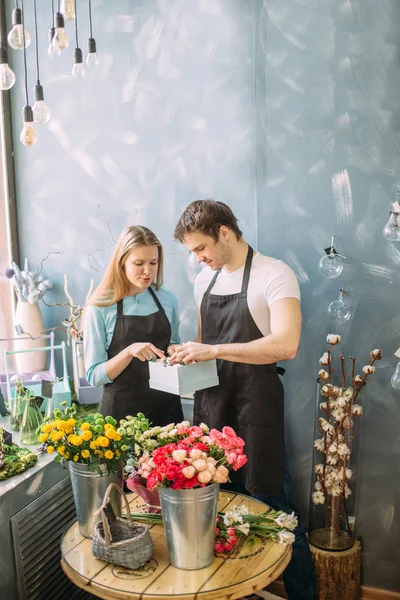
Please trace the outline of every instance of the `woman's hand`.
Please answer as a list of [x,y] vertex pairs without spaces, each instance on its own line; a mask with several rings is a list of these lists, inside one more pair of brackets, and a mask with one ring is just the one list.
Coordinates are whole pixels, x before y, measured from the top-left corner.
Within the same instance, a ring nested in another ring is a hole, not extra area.
[[174,354],[176,349],[179,345],[177,344],[172,344],[168,347],[167,351],[167,355],[170,357]]
[[138,342],[133,344],[127,348],[129,355],[135,358],[137,358],[143,362],[150,360],[152,358],[165,358],[164,352],[156,347],[152,344],[148,342]]

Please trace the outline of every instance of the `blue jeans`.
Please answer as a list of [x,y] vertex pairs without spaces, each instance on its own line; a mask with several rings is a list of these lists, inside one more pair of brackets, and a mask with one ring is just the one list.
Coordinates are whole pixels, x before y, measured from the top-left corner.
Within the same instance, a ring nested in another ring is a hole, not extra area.
[[254,497],[269,505],[271,508],[289,513],[293,511],[298,518],[299,522],[295,532],[295,540],[292,546],[292,557],[289,564],[283,574],[283,578],[287,594],[290,600],[315,600],[316,596],[314,569],[311,553],[305,531],[300,519],[299,511],[293,503],[291,497],[292,482],[289,468],[287,463],[284,478],[284,489],[282,493],[278,495],[254,494],[249,494],[243,484],[227,484],[221,487],[226,489]]

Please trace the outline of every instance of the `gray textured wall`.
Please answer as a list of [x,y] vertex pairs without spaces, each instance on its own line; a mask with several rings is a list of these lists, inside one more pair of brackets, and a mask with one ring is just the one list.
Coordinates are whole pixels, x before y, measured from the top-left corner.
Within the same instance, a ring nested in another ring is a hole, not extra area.
[[[376,373],[360,397],[365,409],[363,443],[358,469],[360,485],[357,527],[364,543],[363,584],[400,591],[399,563],[400,511],[400,403],[399,392],[391,389],[390,380],[396,361],[393,353],[400,345],[399,288],[400,247],[385,241],[382,233],[399,179],[400,89],[399,66],[399,42],[400,4],[395,0],[327,0],[323,2],[316,0],[266,0],[258,4],[256,101],[257,131],[257,221],[259,250],[286,260],[296,273],[301,285],[304,322],[302,342],[297,360],[289,366],[285,378],[288,435],[296,493],[306,515],[309,499],[318,360],[325,348],[325,335],[330,332],[344,334],[341,349],[345,355],[357,356],[360,367],[366,363],[370,349],[381,346],[384,356]],[[342,276],[333,280],[322,279],[316,266],[335,233],[337,250],[348,258]],[[344,328],[333,326],[327,318],[327,307],[337,296],[342,283],[349,294],[355,314]]]
[[[239,217],[246,238],[263,252],[286,260],[295,270],[303,289],[304,333],[299,355],[286,374],[288,436],[296,494],[306,519],[310,494],[316,372],[326,333],[333,330],[326,319],[326,308],[344,282],[354,306],[354,315],[344,332],[343,352],[357,355],[361,364],[372,348],[381,345],[385,356],[363,399],[366,408],[363,452],[359,467],[360,486],[358,528],[364,539],[364,584],[400,590],[397,512],[399,508],[399,399],[388,383],[395,363],[393,352],[400,344],[398,306],[399,248],[384,241],[381,233],[396,186],[399,163],[398,111],[400,102],[398,68],[398,27],[400,8],[396,0],[323,0],[266,0],[153,0],[112,2],[93,0],[94,27],[101,63],[97,76],[77,82],[70,75],[72,48],[59,58],[47,59],[45,44],[41,49],[42,82],[54,115],[49,125],[40,128],[38,145],[27,150],[18,141],[22,103],[21,55],[13,53],[10,59],[19,79],[12,93],[21,255],[37,263],[50,251],[65,251],[48,259],[44,272],[56,281],[54,293],[45,299],[63,301],[62,273],[68,273],[74,298],[82,303],[92,276],[97,282],[109,256],[114,238],[125,225],[138,222],[151,226],[163,240],[167,253],[166,280],[179,295],[184,339],[194,335],[196,316],[190,287],[197,270],[188,266],[187,253],[171,241],[173,227],[183,207],[194,198],[210,196],[228,202]],[[337,248],[348,257],[342,278],[331,281],[321,279],[316,266],[333,232],[337,237]],[[43,310],[47,326],[58,325],[65,311],[57,308]],[[39,35],[45,40],[49,23],[49,10],[40,6]],[[81,47],[86,47],[87,15],[81,15]],[[30,89],[34,82],[32,47],[28,53]],[[27,24],[31,22],[31,6],[27,6]]]

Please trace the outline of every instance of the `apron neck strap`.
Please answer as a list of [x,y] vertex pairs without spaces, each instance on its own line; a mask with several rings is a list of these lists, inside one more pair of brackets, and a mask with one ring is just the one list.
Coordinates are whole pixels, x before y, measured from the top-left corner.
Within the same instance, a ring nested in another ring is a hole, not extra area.
[[164,310],[157,296],[154,291],[150,286],[148,289],[152,296],[159,310],[164,311]]
[[212,279],[204,295],[205,296],[207,296],[210,292],[221,270],[220,268],[219,270],[217,270]]
[[246,293],[248,289],[249,279],[250,277],[251,267],[253,256],[253,250],[249,244],[248,247],[248,251],[245,264],[243,277],[242,282],[242,286],[241,293]]
[[123,299],[122,299],[117,302],[117,317],[123,316]]

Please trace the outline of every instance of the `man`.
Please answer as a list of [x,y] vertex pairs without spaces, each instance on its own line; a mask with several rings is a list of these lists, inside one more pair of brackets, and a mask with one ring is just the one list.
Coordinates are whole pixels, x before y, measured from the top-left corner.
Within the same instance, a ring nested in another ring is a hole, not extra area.
[[[195,283],[195,298],[199,310],[197,339],[177,347],[175,356],[186,362],[217,359],[219,380],[219,385],[196,393],[194,405],[194,424],[204,422],[219,429],[228,424],[244,439],[248,463],[232,476],[232,489],[250,494],[278,510],[298,512],[290,498],[290,474],[285,462],[284,419],[284,393],[276,365],[278,361],[294,359],[299,345],[301,332],[300,294],[296,276],[284,262],[254,252],[243,238],[235,216],[226,204],[209,200],[200,200],[192,203],[185,209],[175,229],[174,237],[196,255],[197,261],[208,265],[197,277]],[[290,600],[315,599],[315,588],[311,555],[303,528],[298,526],[292,559],[284,574],[284,581]]]

